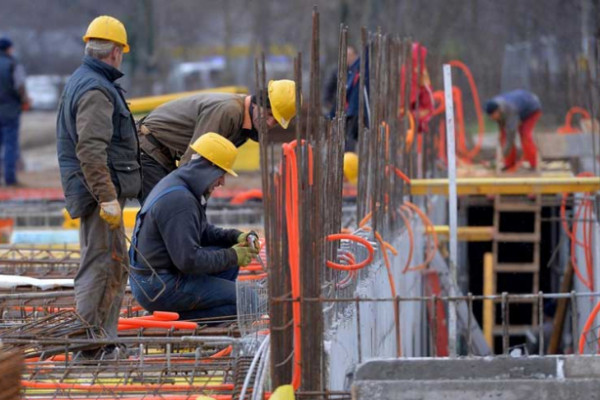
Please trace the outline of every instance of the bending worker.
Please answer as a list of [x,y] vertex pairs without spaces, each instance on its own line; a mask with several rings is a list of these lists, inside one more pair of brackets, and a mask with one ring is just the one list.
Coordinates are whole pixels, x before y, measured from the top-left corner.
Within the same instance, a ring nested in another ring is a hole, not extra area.
[[[259,250],[247,245],[248,234],[234,229],[221,229],[208,223],[205,210],[208,199],[215,188],[225,183],[225,173],[238,176],[232,169],[238,150],[230,141],[215,133],[205,133],[190,146],[194,153],[190,161],[161,180],[150,193],[137,217],[130,250],[131,276],[130,282],[133,295],[143,308],[149,311],[177,311],[182,319],[201,319],[236,315],[236,280],[240,266],[248,265]],[[162,293],[163,281],[166,288]]]
[[121,211],[126,198],[136,198],[141,188],[141,172],[138,160],[139,152],[135,123],[129,110],[121,88],[116,82],[124,74],[119,70],[124,54],[129,52],[126,29],[121,22],[111,16],[100,16],[91,22],[83,39],[85,43],[85,54],[82,65],[71,75],[62,95],[57,117],[57,150],[61,177],[67,209],[71,217],[81,219],[80,231],[81,261],[74,283],[77,312],[89,324],[105,330],[109,337],[116,337],[121,302],[127,281],[128,260]]
[[[177,162],[182,165],[189,161],[193,153],[189,145],[206,132],[217,132],[229,140],[237,147],[241,146],[249,139],[259,141],[258,134],[259,109],[257,96],[220,93],[202,93],[168,102],[158,107],[140,121],[138,131],[140,142],[142,166],[144,170],[143,181],[143,189],[140,201],[142,203],[156,184],[165,176],[177,167]],[[295,83],[290,80],[275,80],[268,83],[266,122],[269,130],[279,123],[285,130],[296,113],[295,100]]]
[[528,161],[532,169],[536,169],[537,165],[537,151],[533,136],[533,130],[537,122],[541,115],[541,103],[536,95],[526,90],[515,90],[497,96],[486,102],[485,109],[486,113],[495,121],[498,123],[500,130],[500,140],[504,162],[503,170],[509,170],[515,167],[517,159],[517,151],[515,143],[517,131],[520,135],[524,158]]

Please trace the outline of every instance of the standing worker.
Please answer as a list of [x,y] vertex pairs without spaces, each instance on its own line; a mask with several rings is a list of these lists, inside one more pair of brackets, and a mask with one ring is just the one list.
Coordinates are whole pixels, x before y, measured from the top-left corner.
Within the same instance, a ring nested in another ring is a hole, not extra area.
[[537,150],[533,136],[533,130],[537,122],[541,115],[541,103],[536,95],[526,90],[520,89],[501,94],[487,101],[485,107],[485,111],[491,118],[498,123],[500,130],[500,141],[502,148],[502,153],[504,160],[504,166],[502,170],[510,170],[515,167],[517,159],[517,151],[515,143],[516,135],[518,130],[520,136],[524,158],[528,161],[532,169],[537,169]]
[[12,55],[13,47],[13,42],[8,38],[4,37],[0,39],[0,144],[2,153],[3,163],[4,182],[6,186],[17,186],[16,171],[16,164],[19,157],[19,130],[21,110],[25,110],[29,108],[29,103],[25,87],[25,82],[26,76],[24,68]]
[[[423,135],[429,132],[429,123],[432,117],[434,109],[434,103],[432,86],[426,63],[427,48],[416,41],[412,46],[410,82],[407,82],[406,69],[403,64],[401,74],[400,106],[402,115],[404,114],[406,85],[409,84],[409,102],[408,109],[414,121],[417,121],[417,150],[418,154],[422,154],[423,148]],[[414,129],[408,131],[406,150],[411,151],[414,138]]]
[[[360,57],[356,49],[352,46],[347,46],[347,65],[346,96],[344,107],[344,111],[346,115],[345,151],[354,152],[357,146],[358,138],[359,124],[358,120],[359,110],[360,76]],[[325,106],[331,106],[328,116],[330,118],[334,118],[336,113],[336,102],[338,78],[336,69],[332,74],[326,83],[324,100]],[[368,65],[365,70],[367,70],[365,87],[368,94]]]
[[[249,139],[259,141],[257,129],[259,118],[258,96],[218,93],[202,93],[171,101],[161,105],[140,121],[138,128],[141,152],[141,159],[144,170],[142,194],[140,200],[141,204],[156,184],[179,165],[183,165],[190,160],[193,153],[189,145],[206,132],[216,132],[228,139],[237,147],[242,145]],[[267,102],[266,119],[268,129],[273,128],[278,122],[285,130],[296,113],[295,82],[288,80],[269,81],[265,98]]]
[[120,306],[127,280],[128,259],[122,220],[122,208],[126,199],[138,197],[141,187],[141,173],[139,161],[139,149],[134,120],[129,110],[121,88],[115,81],[124,75],[119,70],[124,53],[129,52],[125,27],[119,20],[109,16],[99,16],[91,22],[83,39],[85,43],[85,56],[82,64],[71,76],[62,94],[57,121],[57,149],[63,189],[65,193],[66,207],[71,217],[81,219],[80,232],[81,257],[80,266],[75,279],[75,297],[78,314],[92,326],[103,329],[110,338],[116,337]]
[[[248,265],[258,253],[258,249],[248,245],[248,234],[234,229],[221,229],[208,223],[206,215],[206,204],[213,190],[225,183],[225,173],[238,176],[232,169],[238,151],[233,143],[216,133],[208,132],[196,140],[190,147],[194,153],[190,161],[161,180],[150,193],[137,217],[132,240],[138,251],[130,250],[131,284],[132,293],[141,306],[150,311],[171,311],[179,313],[181,319],[197,319],[216,318],[236,315],[236,280],[240,266]],[[153,267],[157,275],[153,274],[149,266]]]

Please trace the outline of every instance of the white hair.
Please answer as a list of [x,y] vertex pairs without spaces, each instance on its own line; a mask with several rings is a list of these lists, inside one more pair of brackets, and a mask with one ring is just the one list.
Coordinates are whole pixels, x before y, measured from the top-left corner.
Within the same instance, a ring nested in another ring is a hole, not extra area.
[[120,46],[113,42],[107,40],[99,39],[92,39],[94,38],[88,40],[85,47],[85,55],[98,59],[103,59],[107,58],[115,47]]

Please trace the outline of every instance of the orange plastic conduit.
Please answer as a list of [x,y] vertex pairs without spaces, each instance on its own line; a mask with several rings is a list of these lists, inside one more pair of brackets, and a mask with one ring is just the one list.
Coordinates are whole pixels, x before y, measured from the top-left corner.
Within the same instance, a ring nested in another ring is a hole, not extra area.
[[423,222],[425,226],[425,231],[429,233],[429,237],[433,240],[429,241],[430,247],[429,251],[423,263],[418,265],[410,268],[406,271],[414,271],[418,270],[425,269],[433,259],[438,246],[438,239],[437,234],[433,228],[433,224],[424,212],[411,202],[407,201],[404,204],[417,213]]
[[[402,205],[399,210],[399,214],[403,221],[406,228],[407,228],[407,232],[409,236],[409,251],[405,265],[402,271],[404,274],[409,270],[413,255],[414,249],[414,236],[411,224],[409,217],[411,212],[410,213],[410,208],[405,205]],[[409,212],[409,216],[405,215],[405,211]]]
[[390,285],[391,295],[394,299],[397,295],[395,281],[393,276],[390,262],[387,253],[387,248],[385,242],[381,236],[378,232],[374,232],[374,235],[380,244],[383,257],[387,272],[389,285]]
[[478,134],[477,141],[472,149],[466,152],[465,157],[471,160],[480,152],[483,143],[484,129],[484,120],[477,87],[470,70],[465,64],[457,60],[452,60],[447,63],[453,66],[459,68],[465,75],[469,83],[478,123]]
[[[287,223],[286,226],[288,237],[288,254],[290,270],[292,291],[292,297],[296,299],[300,298],[299,257],[299,240],[298,217],[298,176],[296,155],[292,144],[283,144],[282,147],[284,156],[286,159],[286,170],[285,172],[288,182],[285,195],[286,199],[286,206],[285,210]],[[294,364],[292,380],[292,385],[296,390],[300,387],[301,381],[301,311],[299,302],[295,301],[292,305],[292,309],[294,328]],[[309,182],[312,182],[312,164],[309,160]],[[310,156],[310,149],[308,157],[312,160]]]
[[368,250],[368,255],[366,259],[361,262],[350,265],[345,265],[330,261],[327,261],[326,265],[330,268],[338,270],[347,271],[351,271],[361,269],[368,265],[372,262],[373,258],[374,250],[371,244],[365,239],[356,235],[339,233],[338,234],[327,235],[327,241],[331,242],[344,239],[354,241],[364,246]]
[[233,205],[240,205],[245,203],[246,201],[254,199],[261,199],[262,201],[263,195],[262,190],[258,189],[250,189],[252,190],[245,191],[240,193],[236,195],[230,200],[230,204]]
[[565,124],[557,129],[557,133],[562,134],[568,134],[579,133],[581,130],[572,126],[572,119],[575,114],[580,114],[582,119],[591,119],[589,112],[585,109],[577,106],[572,106],[568,111],[565,117]]
[[592,327],[592,326],[597,315],[600,310],[600,302],[598,302],[593,309],[587,319],[579,339],[579,348],[578,350],[580,355],[584,353],[584,350],[586,341],[586,337]]
[[[145,391],[146,392],[155,392],[166,386],[164,385],[125,384],[88,384],[90,385],[82,384],[51,382],[45,382],[22,380],[20,385],[25,388],[44,389],[78,390],[90,392],[104,392],[108,391],[131,392]],[[200,385],[168,385],[169,391],[181,391],[185,392],[213,390],[216,391],[230,391],[234,389],[234,384],[213,384],[211,385],[204,384]]]

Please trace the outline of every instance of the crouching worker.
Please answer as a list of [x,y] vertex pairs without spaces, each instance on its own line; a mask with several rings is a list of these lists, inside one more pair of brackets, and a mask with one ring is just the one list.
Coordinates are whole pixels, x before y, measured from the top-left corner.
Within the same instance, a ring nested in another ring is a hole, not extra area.
[[[137,217],[130,250],[131,272],[130,282],[132,293],[141,306],[150,312],[159,310],[178,312],[181,319],[207,319],[236,315],[236,280],[240,266],[248,265],[257,254],[257,250],[247,244],[247,234],[235,229],[222,229],[207,223],[206,204],[213,190],[225,183],[225,173],[238,176],[231,168],[237,155],[237,149],[229,140],[215,133],[205,133],[190,146],[195,152],[190,162],[174,171],[161,180],[150,193]],[[163,292],[163,281],[166,287]]]

